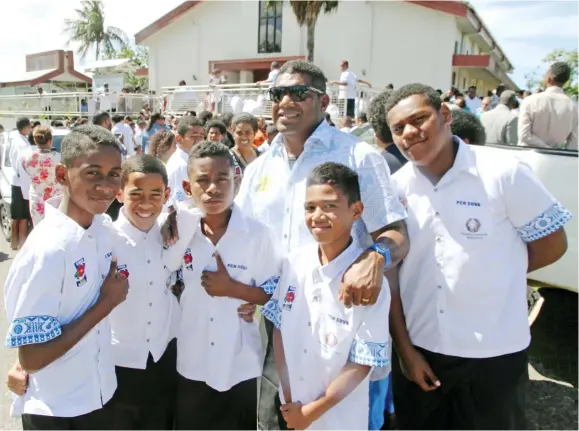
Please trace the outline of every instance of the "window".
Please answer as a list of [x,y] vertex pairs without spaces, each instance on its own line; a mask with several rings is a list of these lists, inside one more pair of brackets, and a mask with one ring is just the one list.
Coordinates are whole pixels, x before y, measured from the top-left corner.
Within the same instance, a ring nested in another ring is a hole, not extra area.
[[459,45],[458,41],[455,41],[454,48],[454,54],[457,55],[459,54]]
[[282,17],[283,1],[277,1],[271,2],[271,6],[267,7],[267,1],[259,1],[259,13],[258,36],[258,53],[277,53],[281,52],[282,36]]

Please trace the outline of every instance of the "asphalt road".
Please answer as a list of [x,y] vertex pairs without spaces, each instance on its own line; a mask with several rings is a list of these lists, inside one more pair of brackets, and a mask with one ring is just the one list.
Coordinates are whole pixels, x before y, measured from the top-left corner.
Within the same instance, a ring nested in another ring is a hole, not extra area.
[[[532,329],[533,339],[530,351],[530,380],[527,395],[527,404],[528,429],[545,429],[578,430],[578,351],[578,299],[576,294],[556,290],[542,289],[541,292],[546,301]],[[20,420],[11,418],[9,413],[11,401],[11,395],[2,384],[2,395],[0,399],[0,429],[21,429]],[[3,285],[14,255],[5,241],[0,237],[0,284]],[[0,356],[0,382],[4,382],[6,373],[16,358],[15,350],[2,348]],[[7,329],[4,310],[3,295],[0,295],[2,308],[0,312],[0,333],[3,339]]]

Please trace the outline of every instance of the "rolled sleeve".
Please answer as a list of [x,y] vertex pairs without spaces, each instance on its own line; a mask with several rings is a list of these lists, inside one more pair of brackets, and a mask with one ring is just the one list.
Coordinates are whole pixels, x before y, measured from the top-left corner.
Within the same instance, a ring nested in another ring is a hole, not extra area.
[[281,310],[278,299],[272,297],[261,309],[261,314],[267,319],[273,323],[275,327],[279,330],[281,329]]
[[507,215],[513,225],[524,242],[531,242],[551,234],[558,230],[572,218],[572,214],[565,207],[559,203],[534,175],[529,166],[519,161],[515,167],[508,184]]
[[60,250],[45,250],[38,248],[34,250],[28,249],[22,250],[15,260],[7,277],[5,298],[7,317],[9,326],[5,342],[5,347],[15,347],[46,342],[60,336],[62,332],[58,316],[62,293],[62,287],[64,279],[64,252]]
[[350,350],[349,360],[358,364],[374,367],[390,367],[390,346],[389,323],[390,295],[387,280],[384,280],[382,289],[378,300],[376,304],[368,307],[362,307],[358,310],[364,314],[362,321],[357,331]]
[[375,232],[388,225],[400,220],[406,219],[407,215],[405,209],[401,204],[393,184],[388,166],[382,155],[368,146],[368,144],[360,143],[356,151],[363,151],[364,153],[357,164],[357,171],[359,179],[362,202],[364,205],[364,210],[362,218],[366,227],[370,233]]
[[256,278],[256,283],[260,288],[264,290],[266,294],[271,295],[274,293],[280,281],[282,260],[279,251],[274,247],[273,234],[267,226],[261,224],[261,234],[263,238],[260,242],[261,246],[258,258],[261,263],[259,273]]

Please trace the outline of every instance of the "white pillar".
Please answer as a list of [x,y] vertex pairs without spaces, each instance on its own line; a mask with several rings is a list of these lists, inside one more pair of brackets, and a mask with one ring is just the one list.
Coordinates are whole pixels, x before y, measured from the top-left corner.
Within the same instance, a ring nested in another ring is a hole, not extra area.
[[253,71],[249,70],[241,70],[239,76],[239,83],[253,83],[254,81],[254,76]]

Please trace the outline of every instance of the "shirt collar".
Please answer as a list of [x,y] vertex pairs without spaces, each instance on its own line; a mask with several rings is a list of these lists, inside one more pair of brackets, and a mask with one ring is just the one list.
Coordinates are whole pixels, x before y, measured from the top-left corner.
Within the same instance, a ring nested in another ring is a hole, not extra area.
[[[247,220],[241,209],[237,204],[233,203],[231,209],[232,207],[232,212],[226,231],[227,233],[231,230],[242,232],[246,235],[248,231]],[[200,232],[201,228],[201,221],[200,221],[197,228]]]
[[554,93],[564,94],[564,90],[560,87],[556,86],[549,86],[545,91],[545,92]]
[[351,239],[351,244],[339,255],[334,259],[325,265],[321,265],[319,261],[318,247],[315,248],[315,261],[317,264],[314,269],[312,274],[315,281],[318,277],[318,273],[324,281],[329,282],[333,280],[351,265],[360,255],[363,251],[355,240]]
[[130,223],[125,214],[126,208],[124,207],[119,211],[119,215],[115,225],[127,235],[133,242],[137,243],[147,238],[149,234],[150,234],[160,230],[156,221],[149,232],[144,232],[138,229]]
[[50,199],[45,202],[45,218],[48,222],[60,225],[67,230],[63,232],[67,237],[67,239],[72,239],[78,241],[86,234],[91,234],[96,236],[99,230],[99,226],[103,224],[104,220],[102,215],[97,215],[95,216],[91,225],[88,229],[85,229],[65,214],[58,209],[62,200],[62,196],[58,196]]
[[[308,145],[313,145],[320,142],[328,148],[330,148],[332,140],[334,139],[335,133],[340,133],[333,127],[332,127],[323,119],[313,132],[307,139],[304,144],[304,147]],[[284,146],[284,142],[282,133],[279,133],[272,142],[271,147],[271,151],[278,152],[282,150]]]

